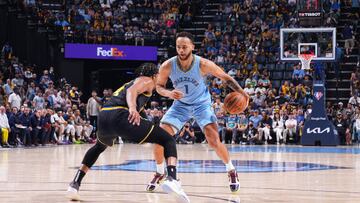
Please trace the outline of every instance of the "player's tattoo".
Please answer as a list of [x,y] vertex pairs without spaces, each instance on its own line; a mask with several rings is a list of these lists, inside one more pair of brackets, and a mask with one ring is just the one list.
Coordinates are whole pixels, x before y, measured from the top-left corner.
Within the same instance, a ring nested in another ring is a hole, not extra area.
[[232,78],[230,78],[227,80],[226,81],[227,86],[233,90],[233,91],[240,92],[242,90],[238,83]]

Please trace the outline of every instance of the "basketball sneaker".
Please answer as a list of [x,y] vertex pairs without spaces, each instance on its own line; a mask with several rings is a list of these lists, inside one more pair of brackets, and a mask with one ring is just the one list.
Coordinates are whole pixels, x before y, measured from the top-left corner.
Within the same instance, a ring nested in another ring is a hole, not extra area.
[[161,186],[164,192],[165,192],[175,197],[177,202],[180,203],[190,203],[190,200],[186,194],[181,187],[181,183],[178,181],[173,179],[172,177],[168,176],[165,180]]
[[232,170],[228,172],[229,184],[229,185],[231,192],[235,193],[239,191],[240,187],[240,185],[237,173],[235,170]]
[[155,190],[164,180],[165,176],[164,174],[156,173],[155,173],[154,177],[147,186],[146,191],[151,192],[155,191]]
[[71,182],[67,190],[67,196],[70,200],[75,201],[79,201],[80,199],[79,193],[79,189],[80,185],[76,182],[72,181],[74,182]]

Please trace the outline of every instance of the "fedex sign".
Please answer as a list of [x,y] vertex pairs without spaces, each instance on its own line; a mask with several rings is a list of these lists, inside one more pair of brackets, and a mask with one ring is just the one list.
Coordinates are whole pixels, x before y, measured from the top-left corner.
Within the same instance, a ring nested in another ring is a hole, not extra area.
[[111,45],[89,44],[82,44],[66,43],[64,48],[65,52],[65,58],[88,59],[92,59],[115,60],[129,60],[150,61],[157,61],[157,47],[145,46],[131,46]]
[[98,47],[97,50],[97,56],[101,56],[116,57],[122,57],[124,56],[124,52],[116,48],[111,48],[110,50],[106,50],[102,48],[104,47]]

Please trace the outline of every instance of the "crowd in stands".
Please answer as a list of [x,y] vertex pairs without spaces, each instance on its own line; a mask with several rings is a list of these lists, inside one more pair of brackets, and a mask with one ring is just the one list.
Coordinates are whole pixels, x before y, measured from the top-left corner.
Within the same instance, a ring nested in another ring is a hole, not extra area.
[[82,93],[77,87],[67,83],[66,79],[62,78],[58,80],[54,73],[53,67],[43,70],[39,75],[39,68],[35,65],[22,63],[17,57],[13,55],[11,46],[7,43],[3,47],[1,54],[0,67],[0,114],[1,144],[3,147],[18,146],[34,146],[50,144],[93,143],[95,139],[96,123],[96,116],[102,103],[110,97],[107,94],[102,98],[97,97],[95,91],[87,104],[81,101]]
[[31,11],[41,24],[53,27],[63,36],[66,42],[85,43],[127,44],[135,45],[154,44],[161,43],[167,45],[172,38],[169,36],[174,36],[180,18],[191,16],[190,11],[190,0],[177,1],[173,0],[80,0],[76,1],[66,1],[64,4],[64,9],[55,12],[40,6],[31,7]]

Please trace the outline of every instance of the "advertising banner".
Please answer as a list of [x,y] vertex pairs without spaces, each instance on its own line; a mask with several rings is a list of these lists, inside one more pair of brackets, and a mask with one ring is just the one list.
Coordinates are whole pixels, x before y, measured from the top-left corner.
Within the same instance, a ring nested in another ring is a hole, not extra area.
[[93,44],[81,44],[65,43],[65,58],[82,59],[93,59],[116,60],[129,60],[150,61],[157,61],[157,47],[143,46],[127,46],[115,45]]
[[330,146],[334,146],[338,145],[339,141],[338,137],[337,132],[333,124],[328,120],[325,109],[325,88],[323,84],[314,84],[314,99],[312,107],[312,111],[309,119],[306,120],[304,126],[303,134],[301,138],[301,145],[315,145],[318,141],[321,145]]

